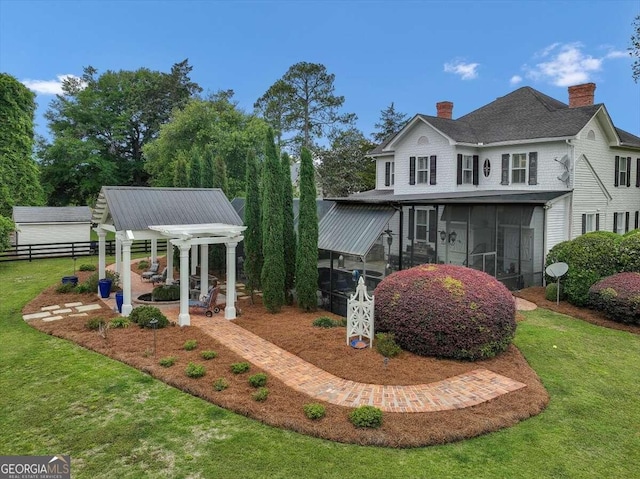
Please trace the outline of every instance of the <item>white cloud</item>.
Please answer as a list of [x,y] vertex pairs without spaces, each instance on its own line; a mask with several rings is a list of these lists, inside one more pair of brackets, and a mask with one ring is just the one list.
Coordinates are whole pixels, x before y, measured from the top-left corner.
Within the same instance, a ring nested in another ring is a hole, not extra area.
[[523,78],[519,75],[514,75],[510,80],[510,84],[512,85],[516,85],[522,82]]
[[38,94],[45,95],[51,95],[62,94],[62,82],[67,78],[78,78],[77,76],[70,74],[66,74],[62,75],[57,75],[55,80],[38,80],[26,79],[21,82],[28,88]]
[[602,70],[604,60],[619,58],[626,56],[626,52],[611,50],[603,56],[596,57],[584,52],[584,46],[578,42],[565,44],[555,43],[546,47],[534,55],[534,59],[545,59],[532,67],[525,65],[524,69],[528,77],[537,80],[548,81],[557,86],[570,86],[590,81],[593,74]]
[[463,80],[467,80],[474,79],[478,76],[477,69],[480,65],[477,63],[465,63],[461,61],[456,61],[445,63],[444,67],[444,71],[448,73],[453,73],[459,75]]

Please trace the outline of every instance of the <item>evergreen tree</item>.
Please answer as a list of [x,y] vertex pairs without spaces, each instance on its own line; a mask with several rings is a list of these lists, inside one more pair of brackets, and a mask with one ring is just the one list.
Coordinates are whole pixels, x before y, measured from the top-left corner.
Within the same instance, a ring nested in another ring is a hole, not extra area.
[[244,267],[247,278],[246,288],[251,292],[253,301],[253,292],[260,289],[260,283],[263,263],[262,244],[261,221],[261,214],[259,180],[260,176],[255,151],[251,150],[247,154],[246,177],[246,187],[247,189],[244,213],[244,223],[247,228],[244,233],[244,242],[245,258]]
[[173,186],[177,188],[184,188],[189,186],[188,177],[188,163],[187,156],[184,151],[180,151],[177,156],[175,164]]
[[274,141],[273,131],[269,129],[267,134],[266,143],[265,160],[263,170],[263,180],[262,203],[263,207],[262,228],[264,261],[261,276],[261,281],[264,305],[269,312],[274,313],[279,312],[284,302],[285,271],[284,260],[283,231],[283,208],[282,189],[280,177],[281,173],[281,163],[278,158]]
[[318,225],[316,197],[315,174],[310,151],[303,147],[301,154],[300,177],[300,206],[298,226],[298,237],[296,268],[296,287],[298,306],[305,311],[315,311],[317,307],[318,269]]
[[213,187],[222,189],[222,190],[226,196],[229,191],[229,187],[227,171],[226,164],[225,160],[220,156],[216,156],[214,161],[213,168]]
[[281,156],[283,197],[283,227],[284,249],[285,273],[285,298],[288,305],[293,303],[292,291],[295,286],[296,245],[296,234],[294,228],[293,199],[293,189],[291,179],[291,163],[289,155],[285,152]]
[[393,101],[389,107],[381,111],[380,121],[374,125],[377,130],[372,136],[374,141],[377,143],[382,143],[387,138],[393,134],[397,133],[406,123],[408,119],[406,114],[396,111]]
[[189,179],[189,186],[192,188],[200,188],[202,185],[202,165],[200,153],[196,148],[192,148],[190,156]]
[[213,153],[208,146],[202,158],[202,172],[201,177],[202,183],[202,187],[207,188],[213,187],[214,181],[214,158]]

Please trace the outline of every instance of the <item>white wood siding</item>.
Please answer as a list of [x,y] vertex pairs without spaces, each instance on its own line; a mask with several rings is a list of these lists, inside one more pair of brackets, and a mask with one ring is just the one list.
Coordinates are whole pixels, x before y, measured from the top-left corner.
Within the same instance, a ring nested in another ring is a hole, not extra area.
[[18,224],[17,245],[27,245],[57,243],[84,242],[90,241],[90,223],[71,223],[67,224]]
[[559,243],[569,239],[570,213],[570,197],[566,197],[554,202],[547,211],[546,235],[547,233],[545,256],[549,250]]

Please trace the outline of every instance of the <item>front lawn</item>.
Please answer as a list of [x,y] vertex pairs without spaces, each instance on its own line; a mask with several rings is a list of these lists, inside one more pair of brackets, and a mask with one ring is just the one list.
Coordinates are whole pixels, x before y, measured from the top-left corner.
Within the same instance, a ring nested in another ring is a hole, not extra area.
[[342,445],[268,427],[171,388],[134,369],[67,342],[36,331],[21,320],[21,309],[30,299],[68,273],[69,259],[0,264],[0,392],[0,455],[71,454],[73,477],[384,477],[454,477],[487,478],[594,477],[621,478],[634,477],[640,469],[640,385],[638,381],[638,360],[640,356],[640,336],[609,330],[544,310],[525,313],[527,320],[519,323],[516,343],[541,378],[552,398],[544,413],[505,430],[468,441],[443,446],[400,450]]

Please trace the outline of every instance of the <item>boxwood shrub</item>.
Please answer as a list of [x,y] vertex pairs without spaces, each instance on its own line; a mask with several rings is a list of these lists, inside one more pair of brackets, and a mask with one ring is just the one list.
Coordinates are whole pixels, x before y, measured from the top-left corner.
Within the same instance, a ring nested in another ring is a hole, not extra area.
[[[622,237],[614,232],[598,231],[581,235],[573,240],[560,243],[552,248],[547,255],[545,267],[556,262],[566,262],[570,268],[563,279],[565,293],[569,302],[578,306],[586,306],[589,299],[589,288],[601,278],[617,273],[620,269],[618,246]],[[547,282],[554,282],[554,279],[547,277]]]
[[129,319],[140,326],[140,328],[151,327],[149,324],[151,320],[155,319],[159,320],[155,328],[163,328],[169,325],[169,321],[159,308],[152,306],[142,305],[134,308],[129,316]]
[[393,333],[395,340],[403,349],[420,355],[469,360],[477,360],[492,357],[507,349],[514,337],[516,328],[515,313],[515,302],[511,294],[503,284],[485,273],[465,267],[452,265],[423,265],[397,272],[384,279],[375,290],[375,308],[376,330]]
[[180,285],[176,284],[170,285],[162,285],[154,288],[152,292],[152,297],[154,301],[176,301],[180,299]]
[[623,236],[619,243],[619,258],[621,265],[621,271],[626,272],[640,272],[640,230],[633,230]]
[[600,311],[604,312],[607,317],[615,321],[624,323],[640,325],[640,273],[632,272],[625,272],[610,276],[599,281],[590,288],[589,293],[589,306]]
[[383,417],[382,411],[378,408],[366,405],[355,408],[349,415],[349,419],[354,426],[361,428],[377,428],[382,425]]

